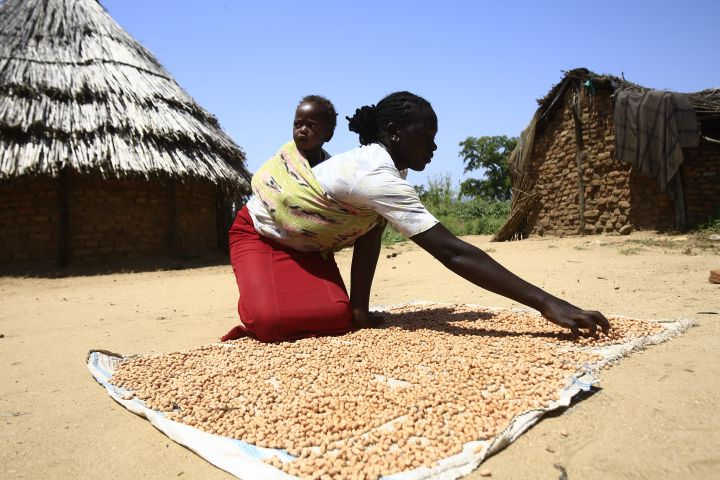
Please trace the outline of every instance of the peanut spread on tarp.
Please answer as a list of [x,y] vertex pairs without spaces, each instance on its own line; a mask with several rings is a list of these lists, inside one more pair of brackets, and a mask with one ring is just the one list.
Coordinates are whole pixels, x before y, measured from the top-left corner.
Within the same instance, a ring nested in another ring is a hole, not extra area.
[[346,335],[269,344],[247,339],[160,355],[137,357],[119,365],[111,383],[130,390],[151,409],[168,412],[168,417],[207,432],[239,439],[257,446],[282,449],[299,458],[289,462],[273,457],[266,461],[288,473],[305,478],[374,478],[422,466],[434,466],[438,460],[460,452],[467,441],[490,439],[507,427],[511,419],[526,411],[546,407],[584,364],[598,361],[601,357],[591,352],[590,347],[621,343],[663,331],[661,326],[650,322],[610,317],[613,328],[608,336],[575,339],[566,331],[529,312],[497,311],[468,306],[414,305],[388,310],[383,328],[360,330]]

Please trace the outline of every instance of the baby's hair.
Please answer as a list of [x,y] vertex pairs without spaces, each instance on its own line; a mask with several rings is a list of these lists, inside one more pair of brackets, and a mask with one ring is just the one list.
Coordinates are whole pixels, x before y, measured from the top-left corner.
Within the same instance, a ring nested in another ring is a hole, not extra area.
[[393,122],[400,126],[407,125],[421,113],[424,107],[432,108],[430,103],[422,97],[406,91],[399,91],[391,94],[382,99],[377,105],[365,106],[358,108],[352,117],[346,117],[349,123],[349,130],[359,134],[360,145],[367,145],[379,142],[382,130],[388,123]]
[[337,114],[334,106],[330,100],[322,96],[316,95],[309,95],[302,98],[298,105],[298,107],[306,103],[316,103],[322,107],[327,115],[327,119],[333,130],[335,129],[337,121]]

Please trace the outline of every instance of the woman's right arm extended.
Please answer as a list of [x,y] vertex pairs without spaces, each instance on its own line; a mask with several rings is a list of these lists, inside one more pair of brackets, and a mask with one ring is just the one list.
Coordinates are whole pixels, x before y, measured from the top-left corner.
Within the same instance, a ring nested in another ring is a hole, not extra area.
[[506,269],[481,250],[459,239],[440,223],[426,231],[411,237],[413,241],[436,258],[450,270],[478,286],[514,300],[537,310],[548,320],[560,326],[570,329],[574,335],[578,335],[581,329],[587,329],[591,335],[595,335],[599,326],[606,334],[611,326],[608,321],[600,312],[583,310],[564,301],[523,280]]

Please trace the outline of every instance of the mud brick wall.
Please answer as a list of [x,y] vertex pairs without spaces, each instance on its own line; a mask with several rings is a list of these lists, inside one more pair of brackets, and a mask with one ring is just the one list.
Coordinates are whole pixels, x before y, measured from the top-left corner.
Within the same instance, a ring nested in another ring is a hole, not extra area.
[[[615,137],[613,121],[613,105],[609,92],[601,91],[590,97],[581,88],[580,95],[583,142],[587,155],[582,159],[583,179],[585,190],[585,229],[580,233],[580,223],[575,128],[571,110],[573,90],[569,87],[546,120],[537,128],[531,160],[526,168],[535,180],[541,199],[528,217],[527,234],[569,235],[617,232],[628,225],[635,229],[670,230],[674,229],[674,208],[672,200],[662,191],[654,180],[634,172],[631,167],[615,158]],[[684,149],[685,159],[681,172],[684,189],[688,222],[691,225],[712,215],[720,205],[720,146],[702,142],[698,148]]]
[[667,195],[660,191],[660,187],[654,179],[637,174],[633,174],[631,180],[631,189],[630,202],[631,206],[630,215],[630,222],[635,230],[646,230],[669,231],[674,229],[675,221],[674,205],[672,200]]
[[[67,240],[66,255],[70,264],[136,259],[183,256],[200,256],[205,253],[218,253],[216,201],[216,186],[209,182],[135,178],[117,179],[102,179],[99,175],[71,173],[67,178]],[[57,263],[62,250],[61,219],[61,184],[60,179],[21,177],[16,179],[0,181],[0,263],[29,262]]]
[[57,207],[59,203],[59,185],[57,179],[42,178],[29,181],[22,177],[17,179],[0,179],[0,264],[37,260],[56,260],[59,253],[59,211]]
[[711,143],[701,139],[700,145],[695,148],[684,149],[684,161],[681,168],[688,224],[692,225],[703,221],[717,213],[720,209],[720,144]]
[[208,182],[187,182],[176,185],[175,191],[177,220],[177,252],[183,255],[197,255],[209,251],[218,251],[216,189],[215,185]]
[[70,181],[69,225],[69,260],[105,260],[121,258],[137,258],[167,252],[169,245],[167,238],[170,219],[169,212],[171,201],[167,194],[168,186],[156,180],[146,182],[136,179],[104,180],[95,176],[73,175]]

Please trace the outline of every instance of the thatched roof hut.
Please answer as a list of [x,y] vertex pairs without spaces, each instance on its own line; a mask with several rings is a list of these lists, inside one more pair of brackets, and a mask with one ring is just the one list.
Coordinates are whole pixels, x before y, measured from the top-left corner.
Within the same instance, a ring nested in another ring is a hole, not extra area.
[[[0,247],[0,263],[57,258],[63,263],[71,259],[99,259],[199,251],[220,244],[219,212],[229,199],[248,193],[250,176],[244,166],[245,154],[220,127],[216,119],[194,101],[148,51],[119,26],[96,0],[7,0],[0,4],[0,202],[11,208],[0,215],[0,228],[14,230],[14,239],[6,239]],[[95,236],[88,246],[88,223],[109,232],[104,236]],[[132,232],[147,232],[153,230],[160,232],[141,242]],[[116,249],[117,235],[123,235],[124,247]],[[41,232],[31,224],[52,224]],[[201,209],[210,219],[190,219],[199,215]],[[102,204],[102,211],[92,212],[94,204]]]
[[[538,101],[539,106],[510,157],[514,206],[510,219],[497,236],[497,240],[522,238],[530,234],[568,235],[613,232],[627,233],[634,229],[681,230],[716,214],[720,205],[720,87],[694,93],[680,94],[649,89],[612,75],[600,75],[583,68],[567,71],[560,82],[543,98]],[[668,172],[650,169],[671,156],[668,146],[672,147],[676,170],[662,176]],[[683,144],[682,136],[671,130],[671,120],[685,113],[683,129],[690,141]],[[629,118],[636,129],[631,152],[627,142],[616,141],[626,137],[631,127],[617,122]],[[654,98],[667,98],[676,109],[661,112]],[[684,102],[687,106],[684,111],[678,106]],[[641,99],[632,104],[631,98]],[[630,159],[634,154],[640,161]]]

